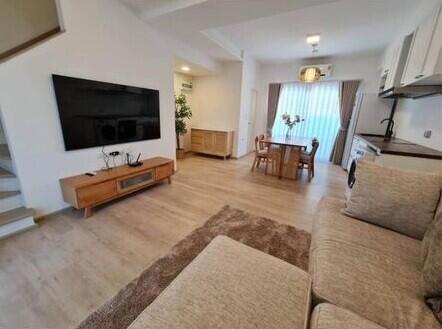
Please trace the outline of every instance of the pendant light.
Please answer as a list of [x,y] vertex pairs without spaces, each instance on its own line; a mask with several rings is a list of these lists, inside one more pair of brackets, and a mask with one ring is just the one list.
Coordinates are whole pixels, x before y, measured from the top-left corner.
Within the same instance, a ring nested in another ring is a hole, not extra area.
[[[321,77],[321,73],[320,69],[316,66],[312,65],[313,66],[307,66],[302,69],[300,73],[299,79],[304,82],[309,83],[316,82],[314,81],[319,81]],[[307,40],[306,38],[307,43],[311,45],[312,47],[312,57],[313,55],[313,58],[318,51],[317,47],[318,49],[320,39],[320,35],[318,34],[315,34],[311,35],[307,35]]]
[[319,68],[314,66],[309,66],[311,67],[306,67],[301,70],[300,75],[300,80],[307,83],[311,83],[320,80],[320,70]]

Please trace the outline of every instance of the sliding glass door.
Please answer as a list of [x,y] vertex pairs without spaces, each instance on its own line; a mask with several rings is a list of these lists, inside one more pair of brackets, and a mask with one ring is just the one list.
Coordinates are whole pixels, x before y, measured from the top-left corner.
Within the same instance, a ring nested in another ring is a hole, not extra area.
[[298,124],[292,129],[292,136],[306,137],[311,139],[315,137],[319,140],[320,146],[315,157],[322,160],[328,160],[340,125],[339,104],[339,94],[340,82],[319,82],[310,84],[304,83],[287,83],[282,85],[275,122],[272,129],[272,136],[286,136],[287,128],[282,119],[282,114],[289,113],[292,119],[297,115],[306,120]]

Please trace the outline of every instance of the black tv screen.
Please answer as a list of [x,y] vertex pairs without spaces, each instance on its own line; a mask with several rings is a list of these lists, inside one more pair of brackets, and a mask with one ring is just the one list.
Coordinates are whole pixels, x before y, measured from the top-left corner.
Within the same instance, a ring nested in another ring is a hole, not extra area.
[[155,90],[116,84],[82,79],[57,75],[53,75],[53,82],[56,96],[63,135],[66,150],[72,150],[130,142],[160,138],[159,90]]

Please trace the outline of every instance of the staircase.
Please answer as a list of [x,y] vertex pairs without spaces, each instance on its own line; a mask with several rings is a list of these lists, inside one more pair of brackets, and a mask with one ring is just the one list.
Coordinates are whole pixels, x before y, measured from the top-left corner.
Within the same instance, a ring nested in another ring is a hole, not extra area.
[[23,206],[23,201],[18,180],[14,172],[14,168],[7,144],[0,144],[0,239],[18,233],[36,226],[34,219],[34,211]]

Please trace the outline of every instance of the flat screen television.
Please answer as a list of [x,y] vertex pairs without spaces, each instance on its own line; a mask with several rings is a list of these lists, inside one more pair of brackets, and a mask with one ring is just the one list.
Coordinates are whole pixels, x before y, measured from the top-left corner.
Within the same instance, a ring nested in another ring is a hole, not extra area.
[[53,81],[61,124],[65,147],[66,151],[79,149],[160,138],[159,90],[155,90],[110,83],[89,80],[57,75],[53,75]]

